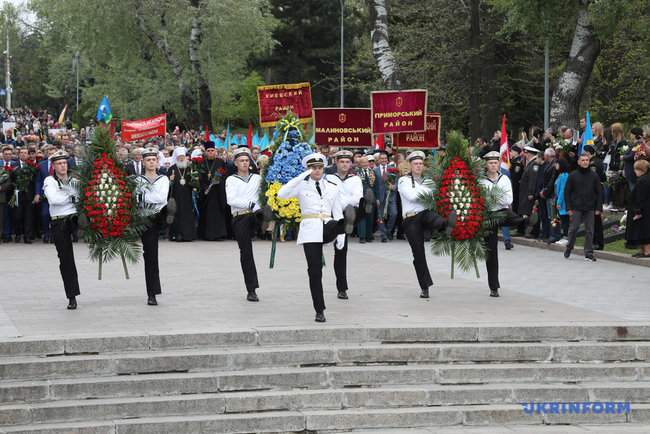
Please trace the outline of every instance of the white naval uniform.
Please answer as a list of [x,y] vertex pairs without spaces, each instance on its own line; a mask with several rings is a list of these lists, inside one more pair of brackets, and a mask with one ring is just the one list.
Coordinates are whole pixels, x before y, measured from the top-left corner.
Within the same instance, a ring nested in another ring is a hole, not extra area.
[[49,212],[51,217],[61,217],[76,214],[77,210],[75,203],[79,200],[79,185],[76,179],[69,178],[69,183],[66,184],[59,181],[53,176],[49,176],[44,179],[43,189],[49,205]]
[[302,219],[300,223],[297,244],[312,243],[312,242],[323,243],[323,224],[333,219],[338,220],[343,218],[340,196],[339,186],[323,177],[318,181],[321,190],[322,196],[317,192],[315,181],[309,176],[310,171],[305,171],[282,186],[278,192],[278,197],[282,199],[298,198],[302,215],[321,215],[320,218],[311,217]]
[[144,175],[140,175],[136,177],[137,187],[137,194],[140,195],[140,201],[141,205],[146,204],[146,207],[143,213],[147,215],[155,214],[161,211],[167,204],[170,186],[169,177],[162,175],[158,175],[156,179],[152,181]]
[[[363,187],[361,179],[359,176],[353,174],[349,174],[343,179],[339,177],[338,173],[333,174],[328,174],[325,176],[327,180],[339,186],[340,190],[340,200],[342,209],[344,209],[348,206],[352,206],[358,209],[360,201],[363,196]],[[341,234],[337,236],[335,246],[339,249],[343,249],[345,241],[346,234]]]
[[[231,209],[232,216],[236,216],[239,212],[250,211],[254,212],[260,209],[259,200],[261,181],[261,176],[257,174],[249,174],[248,177],[241,177],[237,173],[226,178],[225,185],[227,202]],[[250,208],[250,203],[254,203],[254,208]]]
[[426,206],[421,203],[419,199],[421,194],[432,194],[432,190],[428,187],[414,179],[411,173],[407,175],[400,177],[398,181],[398,191],[401,197],[403,218],[410,216],[425,210]]
[[480,180],[481,185],[485,186],[488,191],[489,191],[496,186],[499,190],[496,202],[490,211],[495,211],[511,207],[513,200],[513,196],[512,185],[509,177],[499,173],[497,180],[493,181],[485,177]]

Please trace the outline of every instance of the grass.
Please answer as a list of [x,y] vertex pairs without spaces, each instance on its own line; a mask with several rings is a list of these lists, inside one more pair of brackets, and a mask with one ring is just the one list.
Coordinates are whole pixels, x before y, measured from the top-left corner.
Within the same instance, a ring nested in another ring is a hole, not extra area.
[[[638,252],[638,249],[629,249],[625,247],[625,240],[621,239],[610,243],[605,243],[604,251],[613,252],[631,255],[632,254]],[[576,246],[580,247],[584,247],[584,237],[578,237],[576,240]]]

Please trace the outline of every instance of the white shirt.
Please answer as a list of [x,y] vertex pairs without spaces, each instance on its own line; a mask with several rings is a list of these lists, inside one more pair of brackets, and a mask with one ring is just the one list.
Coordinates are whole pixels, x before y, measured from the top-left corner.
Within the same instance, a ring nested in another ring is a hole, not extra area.
[[488,192],[492,190],[495,186],[499,190],[497,194],[495,203],[490,211],[495,211],[510,207],[513,201],[513,195],[511,182],[509,177],[499,173],[497,180],[493,181],[487,178],[487,177],[480,180],[481,185],[485,186]]
[[[145,175],[140,175],[136,177],[137,187],[136,192],[141,198],[140,203],[144,210],[144,215],[153,214],[158,212],[167,205],[167,201],[170,185],[168,177],[159,174],[154,181],[150,181]],[[146,207],[142,206],[146,203]]]
[[77,210],[75,204],[79,197],[79,185],[76,179],[69,179],[69,184],[61,183],[53,176],[49,176],[44,179],[43,190],[49,205],[49,212],[51,217],[59,217],[76,214]]
[[[338,173],[333,174],[327,174],[326,179],[338,185],[340,190],[340,200],[342,209],[344,209],[348,206],[359,207],[359,203],[363,195],[363,185],[360,177],[353,174],[349,174],[344,178],[339,177]],[[346,234],[341,234],[337,236],[335,246],[340,250],[344,248]]]
[[401,197],[403,218],[406,218],[407,214],[417,213],[428,208],[420,202],[419,197],[422,194],[432,194],[432,190],[428,187],[418,182],[410,174],[405,176],[400,177],[398,181],[398,191]]
[[344,210],[348,206],[358,207],[360,201],[363,196],[363,186],[360,177],[349,173],[344,179],[340,178],[338,174],[327,174],[324,178],[340,187],[340,196],[341,206]]
[[297,244],[301,244],[313,242],[323,242],[323,223],[332,219],[332,217],[337,220],[343,218],[340,196],[339,186],[329,181],[324,177],[318,181],[321,191],[322,197],[318,192],[316,188],[316,181],[309,176],[309,171],[305,171],[282,186],[278,192],[278,197],[282,199],[298,198],[302,214],[316,214],[323,215],[323,218],[303,218],[300,223]]
[[238,212],[251,210],[249,205],[254,202],[253,212],[260,209],[259,202],[261,179],[260,175],[256,174],[249,174],[248,177],[241,177],[237,173],[226,178],[225,186],[227,203],[231,208],[232,215],[236,215]]

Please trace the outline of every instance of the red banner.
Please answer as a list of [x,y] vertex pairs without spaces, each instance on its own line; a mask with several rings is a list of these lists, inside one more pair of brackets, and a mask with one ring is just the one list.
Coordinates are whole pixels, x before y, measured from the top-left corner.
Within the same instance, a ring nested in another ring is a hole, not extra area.
[[315,108],[314,114],[315,142],[320,145],[326,145],[348,147],[372,147],[371,121],[371,110],[364,108],[354,108],[350,109],[336,108]]
[[136,120],[126,120],[122,121],[121,132],[122,141],[127,141],[140,140],[160,136],[164,136],[166,132],[166,114],[164,113],[157,116]]
[[425,148],[429,149],[438,147],[440,142],[440,125],[441,117],[439,113],[428,113],[426,116],[426,128],[424,132],[401,133],[397,134],[397,146],[400,148]]
[[372,118],[373,134],[424,131],[427,100],[427,90],[406,90],[404,91],[377,91],[371,93]]
[[289,110],[299,118],[301,123],[307,123],[311,121],[312,115],[312,104],[310,83],[299,83],[297,84],[284,84],[261,86],[257,87],[260,126],[265,128],[274,126],[278,120],[285,116]]

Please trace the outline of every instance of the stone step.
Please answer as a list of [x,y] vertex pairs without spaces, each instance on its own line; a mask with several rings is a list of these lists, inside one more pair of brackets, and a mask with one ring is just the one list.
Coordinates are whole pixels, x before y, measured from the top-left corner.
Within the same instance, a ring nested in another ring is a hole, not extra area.
[[641,361],[650,360],[650,342],[558,342],[518,343],[475,343],[354,344],[281,346],[229,349],[197,349],[133,352],[112,354],[39,357],[29,356],[2,358],[0,362],[0,378],[7,380],[31,379],[68,378],[93,375],[100,376],[215,370],[238,370],[268,367],[286,367],[324,365],[415,363],[514,362]]
[[442,327],[344,327],[330,326],[307,328],[275,327],[265,327],[224,331],[223,330],[174,333],[165,332],[144,334],[140,333],[112,335],[84,335],[60,337],[52,336],[37,338],[13,338],[0,340],[0,356],[47,356],[68,354],[111,353],[130,351],[152,351],[191,348],[249,346],[339,343],[367,343],[376,342],[391,343],[414,342],[528,342],[551,341],[650,341],[650,324],[640,323],[606,323],[600,324],[580,323],[532,325],[528,323],[504,323],[470,326],[461,324]]
[[240,371],[213,371],[194,373],[175,373],[60,379],[35,381],[0,381],[0,403],[28,403],[48,401],[150,396],[266,390],[311,389],[375,387],[395,385],[428,385],[432,384],[449,385],[517,383],[532,383],[536,384],[593,382],[605,379],[612,382],[628,382],[633,385],[640,381],[650,381],[650,363],[640,362],[620,363],[510,363],[488,364],[430,364],[399,366],[370,366],[348,367],[330,366],[324,367],[263,369]]
[[457,386],[428,385],[350,389],[290,390],[223,393],[187,394],[170,396],[71,400],[0,406],[0,426],[93,420],[105,420],[165,416],[178,416],[289,411],[366,408],[422,407],[439,406],[514,404],[525,402],[583,402],[588,401],[650,403],[650,382],[620,383],[601,383],[575,385],[559,384],[508,384]]
[[486,427],[469,427],[464,425],[448,427],[431,427],[388,429],[383,428],[373,429],[364,429],[348,431],[320,431],[319,434],[335,433],[340,434],[579,434],[645,434],[650,433],[650,424],[646,424],[616,423],[617,424],[592,425],[594,424],[576,425],[497,425]]
[[634,424],[647,424],[650,416],[650,404],[633,405],[631,413],[563,415],[526,414],[520,405],[491,405],[378,409],[314,410],[254,413],[248,414],[189,416],[173,416],[116,420],[108,422],[94,421],[75,423],[22,425],[2,428],[3,433],[63,434],[71,432],[89,434],[145,434],[205,432],[216,433],[267,433],[271,432],[298,433],[307,431],[328,432],[386,428],[451,427],[480,427],[487,425],[525,425],[541,429],[543,424],[610,424],[613,429]]

